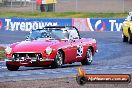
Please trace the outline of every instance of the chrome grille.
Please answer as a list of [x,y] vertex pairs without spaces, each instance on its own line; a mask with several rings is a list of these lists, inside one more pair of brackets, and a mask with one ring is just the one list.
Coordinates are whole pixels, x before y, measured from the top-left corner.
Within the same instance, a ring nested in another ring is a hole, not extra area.
[[42,54],[40,53],[13,53],[12,56],[14,59],[39,59],[37,60],[42,59]]

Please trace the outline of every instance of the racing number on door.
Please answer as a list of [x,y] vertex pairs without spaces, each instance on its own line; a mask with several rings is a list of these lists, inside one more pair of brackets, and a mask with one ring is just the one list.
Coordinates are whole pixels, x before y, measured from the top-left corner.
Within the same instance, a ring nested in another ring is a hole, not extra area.
[[83,51],[83,46],[79,46],[81,45],[77,46],[77,57],[82,57]]

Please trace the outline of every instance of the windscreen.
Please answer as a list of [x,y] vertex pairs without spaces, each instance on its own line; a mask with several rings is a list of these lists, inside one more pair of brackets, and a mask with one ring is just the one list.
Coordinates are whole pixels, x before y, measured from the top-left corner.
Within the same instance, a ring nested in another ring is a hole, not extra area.
[[68,39],[68,37],[69,35],[67,30],[59,29],[39,29],[41,30],[38,29],[36,30],[34,30],[30,32],[29,37],[31,39],[37,40],[38,39],[50,39],[59,40],[64,39]]

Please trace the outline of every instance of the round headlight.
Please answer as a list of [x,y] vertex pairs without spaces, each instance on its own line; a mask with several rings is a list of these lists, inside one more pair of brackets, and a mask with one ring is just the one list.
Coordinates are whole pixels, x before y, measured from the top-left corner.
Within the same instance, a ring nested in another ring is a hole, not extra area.
[[12,48],[10,47],[6,47],[5,52],[8,54],[10,54],[12,50]]
[[46,49],[46,53],[49,54],[53,53],[52,52],[52,48],[51,47],[47,47]]

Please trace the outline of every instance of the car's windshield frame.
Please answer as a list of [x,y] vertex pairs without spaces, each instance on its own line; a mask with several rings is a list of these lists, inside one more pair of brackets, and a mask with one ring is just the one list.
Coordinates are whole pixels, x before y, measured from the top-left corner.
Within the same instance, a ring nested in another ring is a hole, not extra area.
[[[75,27],[74,29],[70,27],[65,27],[67,28],[46,28],[33,30],[29,33],[28,38],[28,39],[33,40],[43,39],[58,40],[63,40],[76,39],[80,39],[80,36],[77,29]],[[72,38],[70,38],[70,35],[71,34],[71,36],[75,36]],[[74,34],[72,35],[73,34],[70,33],[74,32]]]

